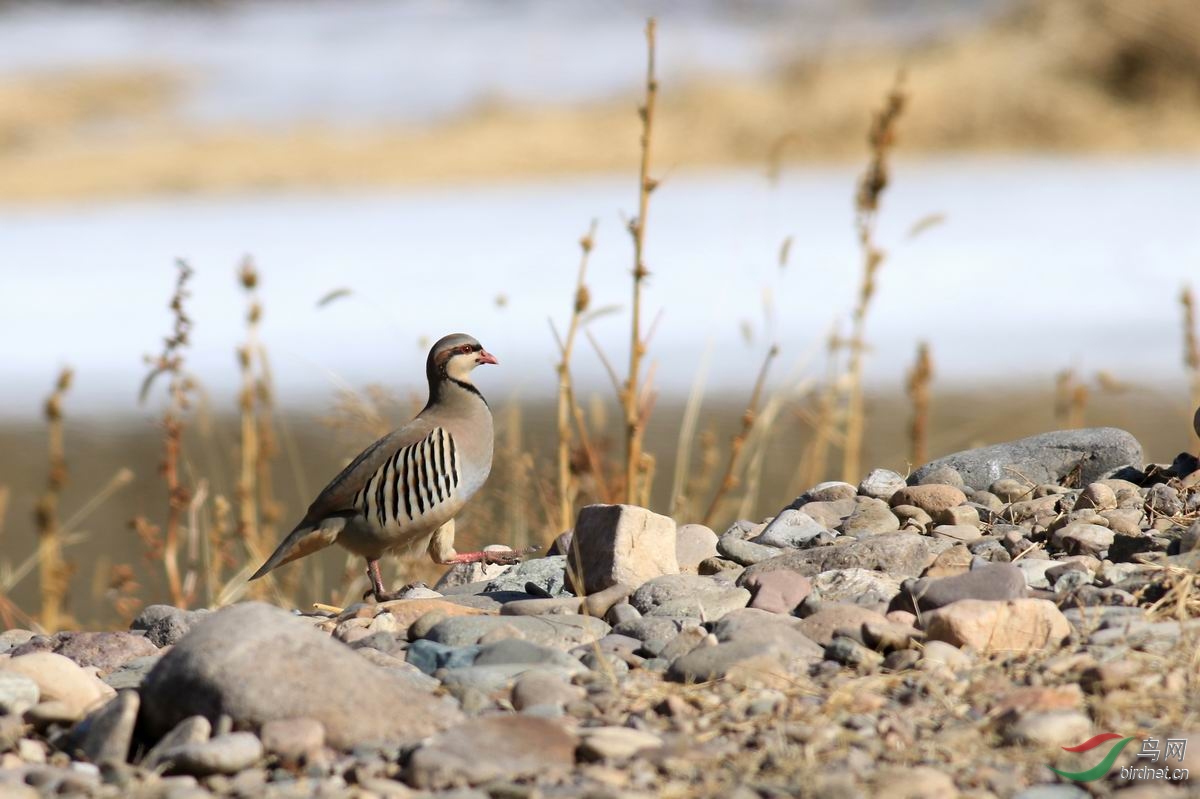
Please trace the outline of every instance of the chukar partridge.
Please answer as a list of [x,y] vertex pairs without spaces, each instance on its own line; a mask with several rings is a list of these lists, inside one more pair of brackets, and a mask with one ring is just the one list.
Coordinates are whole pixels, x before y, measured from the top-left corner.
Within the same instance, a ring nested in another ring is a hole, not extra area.
[[303,519],[252,577],[258,579],[275,568],[335,543],[366,559],[372,593],[378,602],[393,596],[384,592],[378,560],[385,554],[409,554],[424,547],[437,564],[475,562],[512,563],[521,557],[515,552],[478,552],[457,554],[453,547],[454,517],[489,476],[493,452],[493,427],[490,409],[469,375],[478,365],[498,363],[472,336],[454,333],[439,340],[430,350],[426,365],[430,399],[413,421],[381,438],[356,457],[314,500]]

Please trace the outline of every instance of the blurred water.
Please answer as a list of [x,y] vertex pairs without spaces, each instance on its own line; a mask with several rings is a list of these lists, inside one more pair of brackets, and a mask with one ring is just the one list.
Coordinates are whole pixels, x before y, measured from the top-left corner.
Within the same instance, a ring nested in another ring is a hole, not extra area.
[[[244,306],[233,272],[243,253],[254,253],[263,274],[264,335],[286,403],[325,402],[340,381],[420,389],[424,353],[417,340],[460,329],[475,333],[502,362],[479,379],[495,395],[546,396],[553,390],[555,349],[546,318],[564,324],[573,292],[579,236],[594,217],[600,226],[589,279],[594,305],[628,305],[630,244],[622,221],[635,205],[634,179],[577,179],[521,185],[195,199],[161,198],[96,207],[0,208],[0,342],[0,415],[30,418],[62,363],[78,367],[74,413],[132,410],[146,352],[157,349],[171,322],[166,310],[176,256],[186,257],[198,270],[189,309],[196,322],[189,362],[217,402],[231,401],[237,386],[234,358]],[[1107,369],[1153,388],[1181,380],[1180,285],[1200,275],[1200,240],[1194,229],[1200,159],[1180,157],[1155,159],[954,159],[899,163],[883,209],[878,239],[889,252],[870,317],[868,377],[877,384],[899,386],[919,338],[931,340],[940,382],[1049,380],[1057,368]],[[659,384],[672,393],[686,392],[705,346],[713,346],[712,387],[746,392],[763,349],[763,295],[769,289],[783,352],[778,377],[819,344],[835,319],[848,317],[860,268],[851,224],[854,170],[805,168],[787,172],[776,186],[751,170],[671,175],[654,197],[649,219],[647,320],[663,310],[651,348]],[[596,338],[619,365],[627,355],[625,312],[595,321]],[[599,361],[584,342],[577,360],[585,384],[598,388],[607,384]],[[946,222],[910,241],[907,231],[920,217],[946,213]],[[341,286],[355,293],[318,310],[317,299]],[[776,256],[785,237],[793,236],[789,266],[780,270]],[[745,344],[739,329],[749,319],[756,342]]]
[[668,85],[701,74],[754,74],[799,53],[871,40],[912,38],[978,19],[983,13],[1007,4],[1007,0],[924,0],[845,3],[840,0],[744,0],[738,3],[655,0],[506,0],[355,0],[249,0],[231,3],[0,4],[0,74],[66,68],[145,67],[168,70],[185,78],[186,91],[178,110],[190,124],[287,124],[304,121],[331,126],[363,125],[388,120],[425,120],[489,101],[579,102],[629,91],[641,80],[646,48],[640,32],[646,15],[660,17],[659,75]]

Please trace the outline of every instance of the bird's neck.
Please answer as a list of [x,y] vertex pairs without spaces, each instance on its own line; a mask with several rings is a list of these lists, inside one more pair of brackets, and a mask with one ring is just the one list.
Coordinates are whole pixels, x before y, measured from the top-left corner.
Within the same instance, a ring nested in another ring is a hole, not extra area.
[[486,400],[476,386],[468,379],[455,378],[445,375],[438,375],[435,379],[431,379],[429,385],[429,399],[426,409],[436,405],[456,405],[467,408],[481,404],[485,408],[489,408]]

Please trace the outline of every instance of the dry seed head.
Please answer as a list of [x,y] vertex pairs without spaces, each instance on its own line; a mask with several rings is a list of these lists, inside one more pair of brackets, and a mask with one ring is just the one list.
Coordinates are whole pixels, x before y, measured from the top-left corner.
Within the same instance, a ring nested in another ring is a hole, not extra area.
[[248,257],[243,260],[238,272],[238,279],[245,290],[252,291],[257,287],[259,278],[252,259]]
[[576,293],[574,309],[576,314],[581,314],[586,311],[590,303],[590,292],[586,285],[581,285]]

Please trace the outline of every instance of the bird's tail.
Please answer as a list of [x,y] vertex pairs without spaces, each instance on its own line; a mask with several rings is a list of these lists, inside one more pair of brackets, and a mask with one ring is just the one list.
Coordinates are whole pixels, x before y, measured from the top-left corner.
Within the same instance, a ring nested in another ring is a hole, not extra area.
[[295,529],[283,540],[272,554],[249,580],[259,579],[277,567],[325,548],[335,543],[344,523],[343,519],[341,524],[326,524],[316,527],[302,524]]

